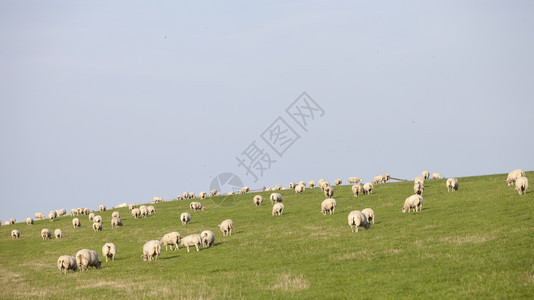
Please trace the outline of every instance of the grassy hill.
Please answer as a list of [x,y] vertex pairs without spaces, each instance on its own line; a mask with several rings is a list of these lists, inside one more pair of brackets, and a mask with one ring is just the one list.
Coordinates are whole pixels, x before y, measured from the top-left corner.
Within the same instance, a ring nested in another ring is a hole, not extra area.
[[[189,211],[189,201],[172,201],[156,204],[156,213],[146,218],[134,219],[125,208],[119,209],[125,227],[112,230],[110,224],[112,209],[102,213],[104,230],[95,234],[86,216],[81,216],[82,228],[73,229],[70,215],[52,221],[41,220],[30,226],[22,223],[0,227],[0,299],[36,297],[59,298],[133,297],[196,298],[208,299],[225,298],[375,298],[451,297],[456,298],[532,298],[534,293],[534,194],[531,187],[526,195],[519,196],[515,189],[505,185],[506,174],[459,178],[459,191],[448,194],[444,180],[428,180],[425,184],[423,212],[402,214],[401,209],[405,198],[413,193],[413,182],[401,182],[376,185],[372,195],[354,198],[349,185],[336,187],[334,196],[338,204],[335,215],[322,216],[319,205],[325,198],[319,188],[308,189],[298,197],[292,190],[281,191],[286,209],[282,217],[272,217],[269,192],[203,199],[206,211],[193,213],[191,223],[182,227],[179,217],[182,212]],[[141,258],[143,243],[177,230],[183,236],[211,229],[216,235],[214,247],[188,253],[184,247],[177,251],[163,251],[158,261],[145,263]],[[105,242],[113,242],[119,250],[114,262],[102,262],[102,269],[60,275],[55,262],[60,255],[72,255],[82,248],[94,249],[101,257],[101,249]],[[376,213],[376,223],[368,230],[352,233],[346,220],[349,211],[371,207]],[[43,241],[40,236],[41,228],[63,229],[63,239]],[[223,237],[217,225],[227,218],[234,220],[235,229],[231,237]],[[252,200],[255,194],[262,194],[265,200],[261,207],[255,207]],[[22,238],[14,241],[10,236],[11,229],[21,230]],[[528,172],[527,176],[534,185],[534,172]]]

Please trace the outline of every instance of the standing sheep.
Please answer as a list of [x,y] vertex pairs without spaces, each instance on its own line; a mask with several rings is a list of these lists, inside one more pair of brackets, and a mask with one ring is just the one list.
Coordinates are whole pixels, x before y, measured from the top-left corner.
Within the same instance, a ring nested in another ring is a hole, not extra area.
[[372,221],[373,226],[375,222],[375,215],[374,211],[370,208],[366,208],[361,211],[367,218],[369,223]]
[[327,199],[325,199],[321,204],[321,213],[324,215],[326,215],[328,211],[331,215],[335,213],[335,209],[337,205],[337,203],[335,199],[329,198]]
[[415,194],[417,195],[412,195],[406,198],[405,201],[402,211],[404,214],[406,211],[410,212],[412,208],[413,208],[415,212],[417,212],[419,207],[419,211],[423,210],[422,209],[423,203],[423,197],[420,195]]
[[414,187],[414,193],[420,195],[422,195],[424,191],[424,186],[419,182],[415,182]]
[[171,232],[166,234],[160,239],[160,242],[166,246],[166,250],[167,252],[167,247],[170,245],[171,252],[173,249],[173,244],[175,247],[174,251],[179,249],[179,244],[181,239],[181,235],[177,232]]
[[185,192],[182,194],[183,199],[189,199],[189,193]]
[[299,184],[298,185],[297,184],[295,188],[295,192],[297,195],[301,195],[299,194],[305,191],[305,186],[300,184]]
[[423,176],[416,176],[414,179],[414,183],[415,185],[418,181],[419,182],[423,185],[424,185],[424,182],[425,180]]
[[34,214],[35,219],[39,219],[41,220],[45,218],[43,214],[44,213],[38,212]]
[[58,239],[62,238],[62,233],[61,229],[57,229],[54,231],[54,235],[56,239]]
[[383,175],[383,177],[384,183],[388,182],[391,178],[391,177],[389,173],[387,173]]
[[119,211],[115,211],[113,212],[111,217],[114,218],[120,218],[120,213]]
[[81,227],[81,223],[79,218],[75,218],[72,220],[72,224],[74,228],[79,227]]
[[324,190],[323,189],[325,197],[330,198],[334,195],[334,189],[330,186],[326,186]]
[[103,225],[102,227],[102,223],[95,223],[97,222],[93,223],[93,226],[92,226],[95,232],[97,232],[102,231]]
[[88,269],[88,267],[96,267],[97,269],[101,269],[101,263],[99,260],[98,255],[96,251],[85,249],[83,249],[77,252],[75,257],[78,268],[79,269],[83,272],[83,271]]
[[108,259],[111,259],[113,262],[117,252],[117,250],[116,246],[112,243],[109,243],[109,242],[103,245],[102,249],[103,258],[104,257],[106,258],[106,262],[108,262]]
[[449,193],[450,191],[454,192],[456,190],[458,190],[458,186],[459,186],[457,178],[448,178],[446,182],[447,188]]
[[353,232],[358,232],[358,227],[362,227],[366,229],[370,229],[370,223],[369,225],[368,218],[362,212],[358,210],[354,210],[349,213],[348,218],[348,223],[351,228],[352,233]]
[[190,205],[190,209],[194,211],[195,213],[198,210],[204,211],[204,209],[201,203],[199,202],[191,202]]
[[132,216],[136,219],[141,215],[140,209],[138,208],[134,208],[131,212]]
[[308,183],[309,188],[314,188],[316,184],[315,180],[310,180]]
[[60,274],[62,274],[64,269],[65,274],[67,274],[68,270],[70,270],[77,271],[78,267],[77,266],[76,260],[73,256],[60,256],[57,261],[57,265],[60,272]]
[[161,203],[163,202],[163,198],[159,196],[154,196],[153,199],[153,203]]
[[271,193],[270,198],[271,203],[274,204],[276,202],[282,202],[282,198],[281,194],[277,193]]
[[33,219],[30,217],[29,216],[26,220],[26,224],[31,225],[35,224],[34,223]]
[[261,195],[257,195],[255,196],[254,196],[253,200],[255,205],[258,206],[260,206],[263,202],[263,197]]
[[104,205],[100,205],[99,207],[99,211],[104,212],[102,211],[106,211],[106,206]]
[[96,223],[102,223],[102,217],[99,215],[97,215],[93,217],[93,222]]
[[191,215],[187,212],[185,212],[181,214],[180,219],[182,223],[182,225],[186,225],[190,222],[191,218]]
[[128,207],[130,212],[135,208],[135,204],[133,203],[131,203],[131,205],[130,203]]
[[247,186],[243,187],[239,190],[240,195],[241,194],[244,194],[249,192],[250,190],[251,189]]
[[91,211],[87,208],[83,208],[83,214],[88,215],[90,212]]
[[92,212],[88,215],[88,219],[91,221],[94,221],[95,214]]
[[372,183],[374,184],[372,185],[376,184],[384,182],[383,181],[383,177],[382,175],[379,175],[375,176]]
[[281,216],[283,214],[284,208],[285,208],[283,203],[279,202],[277,202],[272,208],[272,216]]
[[189,247],[194,246],[195,246],[198,253],[201,243],[202,243],[202,239],[200,234],[192,234],[183,238],[180,243],[187,248],[187,252],[189,253],[190,252]]
[[52,236],[52,232],[49,229],[45,228],[43,230],[42,228],[41,234],[41,238],[42,236],[43,240],[48,239]]
[[432,179],[441,179],[441,177],[440,173],[435,172],[433,173],[432,174]]
[[336,178],[334,182],[336,186],[338,186],[342,184],[342,180],[338,178],[337,180]]
[[148,213],[149,215],[155,213],[156,211],[154,206],[149,206],[147,207]]
[[20,231],[15,229],[13,231],[12,229],[11,236],[14,239],[19,239],[20,237]]
[[113,217],[111,220],[111,225],[112,229],[116,228],[117,227],[122,227],[123,225],[122,221],[121,219],[117,217]]
[[373,184],[368,182],[363,185],[363,194],[366,195],[372,194],[373,188]]
[[294,189],[296,185],[294,182],[290,182],[288,186],[289,189]]
[[362,191],[362,187],[361,184],[357,183],[359,184],[354,184],[352,187],[352,191],[355,197],[358,197]]
[[362,179],[357,177],[349,177],[348,180],[349,184],[356,184],[362,181]]
[[206,230],[201,233],[202,244],[203,248],[211,247],[214,243],[215,237],[213,232],[209,230]]
[[51,211],[48,215],[49,220],[52,222],[54,222],[52,221],[56,218],[56,214],[54,210],[52,213]]
[[200,193],[199,196],[200,199],[204,199],[207,198],[207,193],[203,191],[203,192]]
[[272,190],[274,191],[277,191],[278,189],[278,191],[282,189],[282,185],[281,184],[277,184],[276,186],[275,184],[275,188],[274,186]]
[[231,236],[232,231],[234,227],[234,224],[232,220],[230,219],[226,219],[219,225],[218,225],[220,229],[223,234],[223,236]]
[[521,177],[525,177],[525,172],[521,169],[517,169],[515,170],[510,172],[507,177],[506,182],[506,183],[509,187],[510,185],[515,183],[516,180]]
[[213,197],[213,196],[217,196],[218,193],[216,189],[212,189],[210,192],[210,196]]
[[515,183],[515,187],[520,196],[521,195],[524,193],[526,194],[526,190],[528,189],[528,178],[526,177],[520,177],[516,179]]
[[430,175],[429,171],[426,171],[426,170],[422,172],[422,175],[425,180],[429,179]]
[[143,245],[143,255],[141,256],[145,262],[146,261],[149,260],[149,261],[156,260],[161,253],[161,247],[162,245],[160,241],[156,240],[152,240],[147,242]]
[[194,199],[195,197],[195,193],[194,192],[190,192],[189,195],[189,199]]
[[143,205],[139,207],[140,215],[144,217],[147,217],[148,215],[148,210],[147,206]]

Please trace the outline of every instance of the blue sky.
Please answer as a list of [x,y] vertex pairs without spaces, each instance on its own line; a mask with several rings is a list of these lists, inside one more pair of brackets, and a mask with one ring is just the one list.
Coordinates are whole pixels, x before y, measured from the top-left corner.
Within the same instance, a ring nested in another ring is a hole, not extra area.
[[[446,177],[506,173],[514,169],[534,170],[532,131],[534,127],[534,56],[534,4],[530,1],[289,1],[271,1],[259,4],[242,1],[158,2],[115,1],[93,2],[51,1],[0,1],[0,195],[0,220],[15,217],[19,222],[38,211],[45,213],[53,209],[83,207],[97,209],[99,204],[113,206],[123,202],[148,203],[156,195],[169,199],[183,192],[207,191],[213,178],[224,172],[234,173],[250,188],[287,184],[291,181],[361,177],[369,181],[377,174],[390,173],[395,177],[411,179],[426,169]],[[301,137],[279,157],[261,138],[261,134],[280,116]],[[255,182],[235,160],[254,142],[277,161]],[[307,92],[325,112],[311,120],[304,132],[285,111],[303,92]]]

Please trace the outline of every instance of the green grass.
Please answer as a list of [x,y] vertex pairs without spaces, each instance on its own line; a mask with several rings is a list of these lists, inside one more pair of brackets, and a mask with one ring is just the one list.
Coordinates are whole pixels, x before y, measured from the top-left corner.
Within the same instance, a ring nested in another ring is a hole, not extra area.
[[[504,183],[505,174],[459,178],[459,191],[448,194],[444,180],[428,180],[425,184],[423,212],[402,214],[401,209],[405,198],[413,193],[413,182],[401,182],[376,185],[372,195],[355,198],[349,186],[335,187],[335,198],[338,204],[335,215],[322,216],[319,203],[325,198],[319,188],[309,189],[299,196],[289,190],[281,191],[285,206],[284,216],[272,218],[268,192],[261,193],[265,200],[262,206],[255,207],[252,200],[256,193],[234,196],[222,201],[222,196],[201,200],[207,211],[193,213],[189,226],[182,226],[179,219],[181,212],[188,211],[189,201],[173,201],[155,204],[157,212],[147,218],[133,219],[126,208],[119,209],[125,227],[112,230],[110,224],[112,209],[102,213],[104,230],[95,234],[86,216],[80,217],[83,227],[74,229],[71,224],[72,216],[61,217],[52,222],[48,220],[37,221],[31,226],[21,223],[0,227],[0,298],[95,298],[104,296],[141,298],[148,297],[209,299],[224,298],[327,298],[331,299],[348,298],[534,298],[534,191],[522,196]],[[157,262],[144,262],[141,258],[143,242],[159,238],[168,232],[177,231],[183,236],[211,229],[216,235],[215,246],[189,253],[183,248],[177,251],[164,251]],[[102,262],[102,269],[60,275],[55,263],[60,255],[73,255],[82,248],[94,249],[101,257],[101,247],[107,242],[113,242],[119,250],[115,262]],[[376,213],[376,223],[368,230],[352,233],[346,220],[349,211],[371,207]],[[63,239],[43,241],[40,236],[41,228],[63,229]],[[223,237],[217,225],[227,217],[234,221],[235,229],[231,237]],[[11,240],[11,229],[20,229],[22,239]],[[534,178],[534,172],[528,172],[527,177]]]

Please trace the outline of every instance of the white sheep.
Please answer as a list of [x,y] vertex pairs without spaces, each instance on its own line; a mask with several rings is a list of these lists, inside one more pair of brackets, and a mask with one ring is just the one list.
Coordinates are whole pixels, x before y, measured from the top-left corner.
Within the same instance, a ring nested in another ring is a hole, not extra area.
[[128,204],[124,202],[125,203],[122,203],[114,207],[116,209],[120,208],[124,208],[128,207]]
[[139,208],[136,208],[132,209],[131,213],[133,217],[137,219],[141,214],[141,213]]
[[97,222],[93,223],[93,226],[92,226],[95,232],[102,231],[103,225],[102,227],[102,223],[95,223]]
[[194,199],[195,197],[195,193],[194,192],[190,192],[189,195],[189,199]]
[[206,230],[201,233],[202,244],[203,248],[211,247],[214,243],[215,239],[214,233],[213,232],[209,230]]
[[167,252],[167,247],[170,245],[171,252],[173,249],[173,244],[175,247],[174,251],[179,249],[179,244],[181,239],[181,235],[177,232],[171,232],[166,234],[160,239],[160,242],[166,246],[166,250]]
[[6,220],[4,224],[5,225],[10,225],[11,224],[9,220]]
[[276,202],[283,202],[282,197],[280,193],[271,193],[270,196],[270,200],[273,205]]
[[333,187],[330,186],[326,186],[324,190],[323,189],[325,197],[330,198],[334,195],[334,191]]
[[104,257],[106,258],[106,262],[108,262],[108,259],[111,259],[113,262],[116,255],[117,251],[115,244],[109,242],[103,245],[102,249],[103,258]]
[[355,197],[358,197],[362,191],[362,185],[358,183],[352,186],[352,191]]
[[218,193],[216,189],[212,189],[210,192],[210,196],[213,197],[213,196],[217,196]]
[[54,234],[55,238],[58,239],[62,238],[62,233],[61,229],[55,229]]
[[42,236],[43,240],[48,239],[50,239],[52,235],[52,233],[49,229],[45,228],[43,230],[42,228],[41,234],[41,238]]
[[426,170],[422,172],[422,175],[425,180],[429,179],[430,178],[430,174],[428,170],[427,172]]
[[64,255],[66,256],[60,256],[57,261],[57,265],[60,272],[60,274],[62,274],[64,269],[65,274],[67,274],[68,270],[78,271],[78,268],[75,257]]
[[119,218],[120,218],[120,212],[119,211],[115,211],[113,212],[111,217],[114,218],[114,217]]
[[147,207],[148,213],[149,215],[155,213],[156,211],[154,206],[149,206]]
[[232,231],[234,227],[234,224],[232,220],[230,219],[226,219],[219,225],[218,225],[220,229],[223,234],[223,236],[227,236],[227,235],[231,236]]
[[199,194],[199,198],[202,199],[208,198],[207,197],[207,193],[203,191]]
[[336,178],[334,182],[336,186],[338,186],[342,184],[342,180],[338,178],[337,180]]
[[305,186],[300,184],[297,184],[295,188],[294,189],[296,194],[299,195],[301,195],[299,194],[305,191]]
[[90,221],[94,221],[95,214],[92,212],[90,214],[89,212],[88,218]]
[[263,202],[263,197],[261,195],[257,195],[255,196],[254,196],[253,200],[255,205],[258,206],[260,206]]
[[384,180],[382,175],[379,175],[375,176],[372,183],[374,184],[383,183],[383,179]]
[[517,169],[512,171],[508,174],[506,181],[506,183],[509,187],[512,183],[513,185],[517,179],[521,177],[525,177],[525,172],[521,169]]
[[158,240],[153,240],[146,242],[143,246],[143,255],[141,256],[144,261],[150,260],[148,261],[156,260],[161,253],[161,249],[162,243]]
[[204,208],[200,202],[191,202],[190,205],[190,209],[194,211],[195,213],[198,210],[204,211]]
[[87,208],[83,208],[83,214],[88,215],[90,212],[91,211]]
[[422,195],[424,191],[424,186],[419,182],[415,182],[414,185],[414,192],[415,194]]
[[[77,216],[78,214],[77,209],[73,208],[70,212],[72,216]],[[37,214],[36,212],[35,218],[37,219]]]
[[65,216],[66,214],[66,210],[63,208],[59,210],[57,210],[57,216],[60,217]]
[[526,177],[520,177],[516,179],[515,183],[515,187],[520,196],[521,195],[524,193],[526,194],[526,190],[528,189],[528,178]]
[[185,192],[182,194],[183,198],[184,199],[189,199],[189,193]]
[[161,203],[163,202],[163,198],[159,196],[154,196],[153,199],[153,203]]
[[182,225],[186,225],[190,222],[191,218],[191,215],[187,212],[183,212],[180,217],[180,219],[182,223]]
[[281,216],[283,214],[284,208],[285,208],[283,203],[279,202],[277,202],[277,203],[273,205],[272,210],[272,216]]
[[20,235],[20,231],[15,229],[13,231],[12,229],[11,236],[14,239],[19,239],[21,234]]
[[390,180],[391,178],[390,174],[388,173],[384,174],[383,177],[384,183]]
[[177,200],[182,200],[182,196],[178,195],[176,199]]
[[104,212],[102,211],[106,211],[106,206],[104,205],[100,205],[99,207],[99,211]]
[[242,187],[239,191],[240,194],[244,194],[249,192],[250,190],[251,189],[247,186],[243,186],[245,187]]
[[414,184],[418,182],[420,182],[423,186],[424,184],[425,180],[423,176],[416,176],[414,179]]
[[348,180],[349,184],[356,184],[362,181],[362,179],[357,177],[349,177]]
[[148,215],[148,210],[147,206],[143,205],[139,207],[140,215],[144,217],[147,217]]
[[34,214],[35,219],[39,219],[41,220],[45,218],[43,214],[44,213],[38,212]]
[[374,188],[372,183],[371,183],[368,182],[363,185],[363,194],[366,195],[372,194],[373,188]]
[[322,201],[321,206],[321,212],[324,216],[325,215],[329,212],[331,215],[335,213],[335,209],[337,205],[337,203],[335,199],[329,198]]
[[447,188],[449,193],[451,191],[454,192],[456,190],[458,190],[459,184],[457,178],[448,178],[446,182]]
[[75,257],[78,268],[82,272],[90,267],[96,267],[97,269],[101,269],[101,263],[99,260],[98,255],[96,251],[85,249],[83,249],[77,252]]
[[79,227],[81,227],[81,223],[79,218],[73,218],[72,220],[72,224],[74,228]]
[[275,191],[280,190],[282,189],[282,185],[280,184],[279,184],[275,185],[275,187],[271,190]]
[[304,181],[300,181],[296,184],[298,185],[299,184],[304,186],[305,188],[306,186],[306,182]]
[[372,221],[373,226],[375,222],[375,215],[374,211],[370,208],[366,208],[361,211],[364,215],[365,215],[368,220],[369,224]]
[[128,207],[130,212],[134,209],[136,205],[133,203],[131,203],[131,205],[130,203]]
[[14,218],[10,218],[9,221],[10,224],[12,225],[16,223],[16,219]]
[[315,180],[310,180],[308,183],[309,188],[312,188],[316,186],[316,184]]
[[117,227],[122,227],[123,225],[122,220],[118,217],[113,217],[111,220],[111,225],[112,229],[113,229]]
[[435,172],[433,173],[432,174],[432,179],[441,179],[441,177],[440,173]]
[[187,248],[187,252],[190,252],[189,246],[190,247],[194,245],[198,253],[199,249],[202,242],[202,239],[200,234],[191,234],[187,236],[183,238],[182,237],[180,244],[186,247]]
[[406,198],[401,212],[405,213],[406,211],[410,212],[412,208],[413,208],[415,212],[417,212],[419,207],[419,211],[423,210],[422,209],[423,203],[423,197],[420,195],[415,194],[410,196]]
[[51,222],[56,218],[56,214],[55,211],[54,212],[50,212],[48,215],[48,217]]
[[34,223],[34,220],[30,217],[29,216],[26,220],[26,224],[31,225],[35,224]]
[[323,180],[319,186],[320,186],[320,187],[323,191],[324,193],[325,188],[330,187],[330,183],[328,182],[329,181]]
[[368,219],[365,214],[358,210],[354,210],[349,213],[348,218],[348,223],[351,228],[352,233],[353,232],[358,232],[358,227],[362,227],[366,229],[370,229],[370,223],[369,225]]
[[97,215],[93,217],[93,222],[96,223],[102,223],[102,217],[99,215]]

